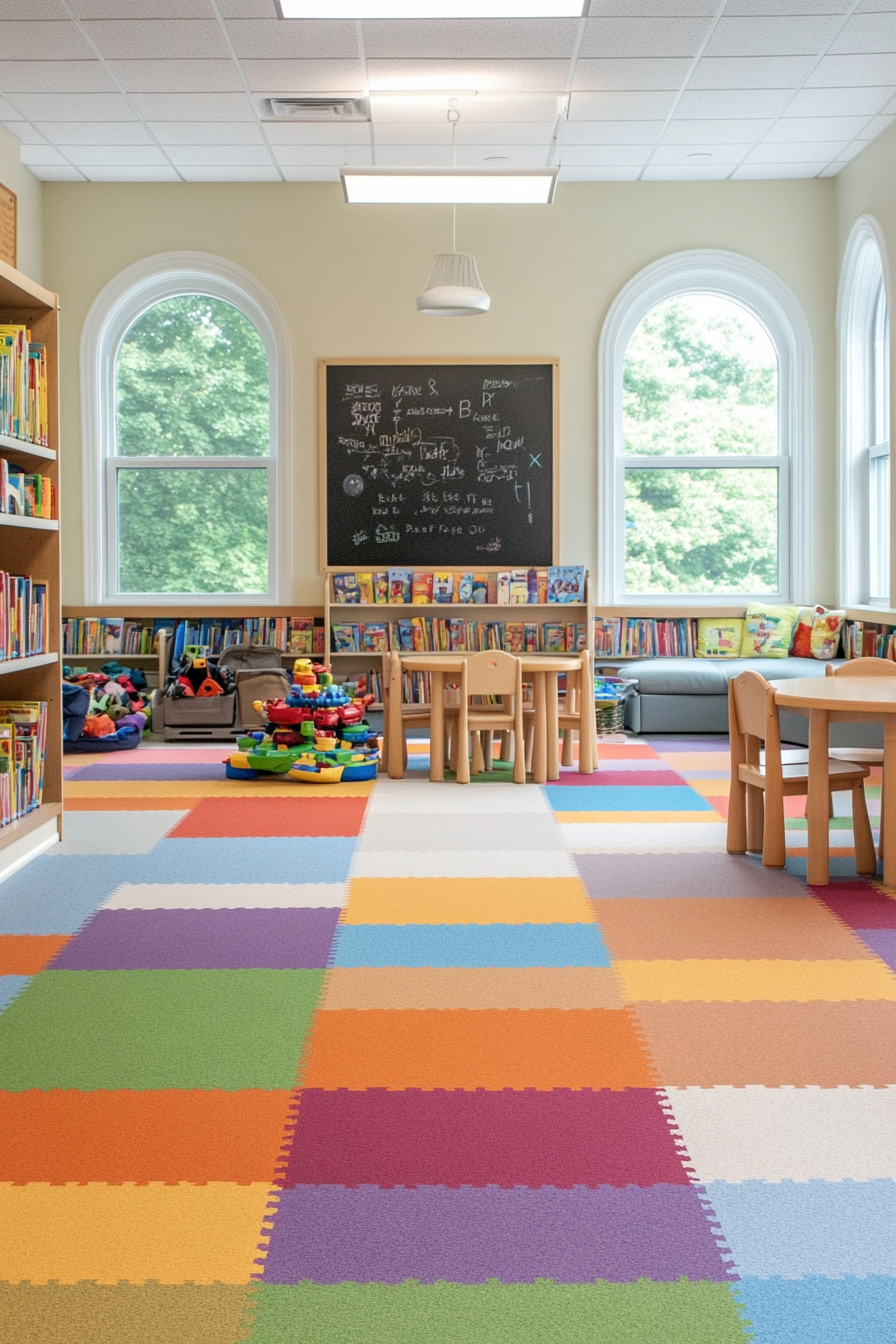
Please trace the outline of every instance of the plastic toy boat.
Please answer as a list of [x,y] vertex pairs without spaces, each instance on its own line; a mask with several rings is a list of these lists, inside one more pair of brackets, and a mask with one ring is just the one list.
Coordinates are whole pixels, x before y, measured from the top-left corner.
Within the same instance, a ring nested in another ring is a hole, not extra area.
[[328,784],[341,782],[345,768],[341,765],[330,765],[308,764],[296,762],[288,772],[288,777],[293,781],[305,784]]

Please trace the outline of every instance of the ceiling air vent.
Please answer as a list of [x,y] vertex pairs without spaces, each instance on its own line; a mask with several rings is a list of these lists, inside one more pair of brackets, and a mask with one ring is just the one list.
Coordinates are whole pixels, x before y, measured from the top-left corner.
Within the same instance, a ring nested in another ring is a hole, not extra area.
[[296,96],[292,97],[272,97],[263,101],[263,115],[265,119],[284,119],[307,122],[370,122],[370,108],[368,99],[361,97]]

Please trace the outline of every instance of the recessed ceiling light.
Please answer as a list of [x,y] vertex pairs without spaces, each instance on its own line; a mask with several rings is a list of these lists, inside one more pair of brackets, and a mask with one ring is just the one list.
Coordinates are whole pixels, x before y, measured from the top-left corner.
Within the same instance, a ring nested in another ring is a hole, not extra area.
[[287,19],[464,19],[556,17],[582,17],[584,0],[277,0],[281,17]]
[[552,202],[558,172],[557,168],[532,169],[492,168],[484,169],[434,168],[340,168],[346,203],[457,204],[548,204]]
[[714,157],[711,152],[690,152],[685,156],[690,159],[710,159]]
[[511,162],[510,156],[502,155],[496,155],[492,156],[486,156],[483,162],[490,163],[507,163]]

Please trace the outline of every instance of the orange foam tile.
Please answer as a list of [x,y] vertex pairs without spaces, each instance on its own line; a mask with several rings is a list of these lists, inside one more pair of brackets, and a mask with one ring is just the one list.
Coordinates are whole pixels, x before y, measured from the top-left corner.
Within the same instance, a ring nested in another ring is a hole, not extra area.
[[28,976],[36,974],[44,968],[48,963],[70,940],[70,936],[58,935],[1,935],[0,940],[0,975],[21,975]]
[[66,812],[83,811],[99,812],[114,811],[144,811],[153,810],[188,811],[197,805],[198,797],[136,797],[120,798],[97,796],[78,798],[69,797],[66,792],[65,799],[65,808]]

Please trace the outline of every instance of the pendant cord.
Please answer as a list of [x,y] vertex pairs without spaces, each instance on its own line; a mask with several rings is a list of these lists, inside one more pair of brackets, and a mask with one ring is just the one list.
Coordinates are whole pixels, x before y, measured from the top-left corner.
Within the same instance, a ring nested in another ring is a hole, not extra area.
[[[450,99],[447,118],[451,126],[452,168],[456,168],[456,130],[460,115],[455,99]],[[456,255],[456,202],[452,206],[452,253]]]

